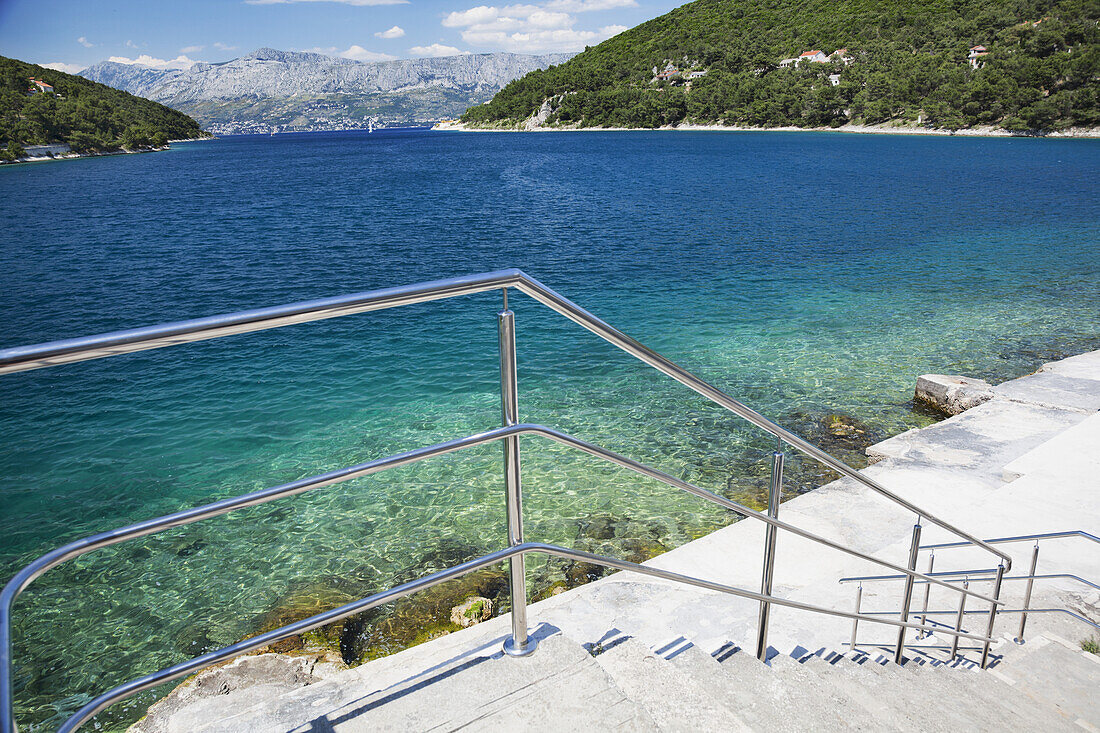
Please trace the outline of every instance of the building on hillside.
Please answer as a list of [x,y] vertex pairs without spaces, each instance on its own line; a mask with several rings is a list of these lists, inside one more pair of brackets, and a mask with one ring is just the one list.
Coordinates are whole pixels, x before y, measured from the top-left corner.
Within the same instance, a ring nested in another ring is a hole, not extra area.
[[799,58],[789,58],[780,60],[779,64],[778,64],[780,68],[786,68],[792,66],[798,62]]
[[828,61],[828,57],[820,50],[813,50],[801,54],[799,57],[799,61],[803,60],[807,60],[814,63],[824,63]]
[[840,74],[830,74],[828,77],[831,86],[838,86],[840,82]]
[[27,91],[35,92],[50,93],[54,93],[54,87],[46,82],[33,78],[29,78],[33,86]]
[[835,59],[840,61],[847,65],[852,64],[853,59],[847,48],[841,48],[833,52],[830,56],[831,59]]
[[706,75],[707,71],[705,70],[697,70],[689,73],[688,76],[689,79],[695,79],[700,78]]
[[976,69],[980,68],[985,63],[980,59],[989,53],[985,46],[980,45],[969,48],[968,60],[971,68]]

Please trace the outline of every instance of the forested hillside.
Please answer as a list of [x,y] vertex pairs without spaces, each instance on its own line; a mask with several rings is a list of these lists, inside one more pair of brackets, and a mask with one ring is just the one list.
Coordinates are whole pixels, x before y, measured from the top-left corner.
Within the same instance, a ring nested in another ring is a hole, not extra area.
[[[697,0],[584,51],[565,64],[530,73],[508,85],[487,104],[468,109],[462,120],[476,125],[505,126],[517,124],[542,110],[543,125],[652,127],[689,122],[752,126],[788,126],[811,127],[908,122],[953,129],[990,125],[1018,131],[1100,126],[1100,2],[1087,0]],[[819,49],[827,59],[819,64],[805,59],[781,68],[780,62]]]
[[[16,158],[24,145],[65,142],[78,152],[105,151],[161,144],[170,139],[188,139],[205,135],[198,124],[188,116],[159,104],[80,77],[0,56],[0,157]],[[32,78],[53,86],[53,91],[46,91],[31,82]]]

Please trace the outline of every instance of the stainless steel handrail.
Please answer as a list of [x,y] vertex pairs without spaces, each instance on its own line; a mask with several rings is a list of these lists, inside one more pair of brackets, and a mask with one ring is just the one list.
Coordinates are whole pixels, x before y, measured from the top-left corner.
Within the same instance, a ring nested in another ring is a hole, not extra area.
[[1001,558],[1008,571],[1012,561],[1010,556],[891,492],[876,481],[862,474],[630,337],[518,269],[509,269],[476,275],[453,278],[269,308],[265,308],[28,346],[0,350],[0,374],[11,373],[238,334],[498,289],[513,287],[645,363],[845,476],[881,494],[900,506]]
[[[1056,539],[1078,537],[1100,544],[1100,538],[1082,530],[1063,531],[1004,537],[985,540],[984,543],[990,545],[1048,539]],[[921,545],[920,549],[943,549],[969,546],[967,542],[952,542],[950,543],[942,543]]]
[[[0,592],[0,697],[6,689],[10,690],[13,659],[11,653],[11,616],[15,600],[33,581],[49,570],[72,559],[105,547],[225,514],[240,509],[258,505],[418,462],[430,458],[526,434],[537,435],[576,449],[716,504],[749,518],[757,519],[769,525],[866,561],[901,571],[899,578],[911,576],[993,603],[1004,603],[978,592],[959,589],[947,582],[916,572],[856,550],[769,516],[654,468],[596,445],[545,426],[524,423],[505,426],[469,436],[397,454],[152,519],[71,542],[42,556],[19,571]],[[914,628],[914,625],[896,624],[903,628]],[[770,594],[756,594],[766,599]]]
[[[1100,624],[1070,610],[1063,608],[1028,608],[1017,608],[999,609],[998,614],[1004,613],[1008,614],[1055,613],[1061,613],[1069,615],[1100,630]],[[897,611],[864,611],[861,613],[872,616],[883,616],[896,615]],[[958,612],[953,610],[927,611],[928,615],[952,615]],[[934,629],[938,633],[942,633],[955,636],[954,629],[939,627]],[[985,615],[989,612],[982,610],[966,610],[962,613],[966,615],[974,614]]]
[[[513,287],[659,371],[768,432],[843,475],[853,479],[918,515],[913,548],[920,540],[919,518],[924,518],[1003,559],[1000,572],[1011,565],[1011,557],[903,499],[653,351],[518,270],[512,269],[280,306],[47,343],[0,350],[0,375],[139,351],[497,289],[502,289],[506,304],[500,315],[503,428],[325,474],[147,521],[73,542],[42,556],[18,572],[0,593],[0,673],[6,678],[0,686],[0,724],[13,731],[10,614],[15,598],[36,578],[56,565],[95,549],[209,517],[368,474],[428,457],[507,437],[505,455],[510,544],[515,547],[523,545],[519,481],[518,444],[513,441],[522,432],[536,432],[596,455],[792,533],[902,573],[911,581],[920,578],[991,602],[990,625],[999,599],[999,582],[991,597],[962,589],[916,571],[913,561],[907,569],[854,550],[752,510],[629,459],[540,426],[516,425],[514,335],[507,306],[508,287]],[[513,596],[523,575],[522,554],[511,556]],[[514,633],[511,653],[526,654],[526,624],[521,634]],[[771,593],[754,594],[766,608]],[[821,608],[824,613],[859,618],[849,613]],[[904,621],[893,623],[901,628],[924,628]],[[513,615],[514,623],[525,622],[523,614]],[[992,633],[983,638],[988,646]]]
[[[137,693],[208,667],[225,660],[370,609],[479,569],[522,555],[538,553],[600,565],[790,608],[899,627],[927,630],[931,628],[924,625],[852,613],[758,593],[753,591],[609,557],[539,542],[527,542],[487,554],[448,569],[431,574],[396,587],[195,658],[121,685],[95,698],[80,709],[59,728],[59,733],[70,733],[96,714],[113,704]],[[987,642],[993,640],[985,636],[953,631],[943,631],[955,637]]]
[[[1072,580],[1094,588],[1100,591],[1100,585],[1076,575],[1067,573],[1056,573],[1052,574],[1038,574],[1015,576],[1004,576],[1001,581],[1065,579]],[[839,583],[897,580],[907,577],[906,575],[884,575],[880,576],[850,577],[840,579]],[[969,576],[977,574],[990,574],[995,573],[996,569],[941,572],[933,573],[933,575],[941,577],[948,576]],[[967,579],[978,582],[995,580],[990,577],[970,577]],[[957,579],[945,581],[951,583],[960,583],[965,581],[962,577]],[[914,584],[927,584],[928,580],[916,579]]]
[[[866,576],[852,576],[840,578],[838,584],[847,584],[853,582],[867,582],[897,580],[906,577],[906,575],[870,575]],[[938,571],[929,573],[926,575],[937,577],[946,577],[964,575],[992,574],[996,572],[996,568],[987,568],[983,569],[975,569],[955,571]]]

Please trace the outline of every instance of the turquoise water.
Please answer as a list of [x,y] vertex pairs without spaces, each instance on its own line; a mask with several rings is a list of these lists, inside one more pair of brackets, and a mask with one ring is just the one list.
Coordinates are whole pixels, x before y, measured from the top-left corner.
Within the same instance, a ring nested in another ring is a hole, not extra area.
[[[813,439],[830,441],[822,420],[834,412],[861,423],[869,441],[932,421],[909,405],[915,377],[929,371],[973,374],[997,381],[1025,374],[1051,358],[1100,347],[1100,141],[965,139],[799,133],[565,133],[546,135],[434,133],[414,130],[234,138],[178,145],[170,152],[0,168],[1,345],[7,346],[515,266],[751,405]],[[0,378],[1,577],[62,542],[140,519],[493,427],[499,423],[496,340],[497,293],[480,295]],[[81,558],[42,577],[16,605],[20,718],[46,725],[111,685],[254,633],[270,610],[318,588],[361,595],[428,568],[443,550],[469,554],[504,545],[499,446],[488,446],[215,519]],[[741,501],[759,503],[771,444],[756,430],[516,294],[522,417],[590,439]],[[573,544],[584,516],[605,514],[637,520],[671,547],[731,520],[729,515],[536,439],[523,441],[528,537]],[[806,490],[829,477],[794,460],[790,491]],[[134,720],[147,698],[101,717],[110,728]],[[827,447],[855,460],[862,445],[832,441]],[[535,580],[549,581],[558,570],[536,567]]]

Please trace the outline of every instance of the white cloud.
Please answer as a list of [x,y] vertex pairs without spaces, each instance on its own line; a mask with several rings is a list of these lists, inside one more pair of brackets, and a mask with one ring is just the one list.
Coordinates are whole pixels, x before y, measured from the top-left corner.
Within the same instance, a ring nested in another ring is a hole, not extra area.
[[469,52],[463,51],[455,47],[443,45],[438,43],[434,43],[428,46],[414,46],[409,49],[410,53],[422,57],[440,57],[469,54]]
[[139,46],[136,44],[131,40],[126,40],[124,44],[127,47],[135,49],[139,49]]
[[551,0],[543,6],[549,9],[571,12],[590,12],[637,6],[636,0]]
[[155,58],[147,54],[142,54],[135,59],[119,56],[112,56],[107,61],[130,65],[135,65],[164,70],[183,70],[188,69],[197,62],[184,55],[181,55],[174,59],[168,60]]
[[213,45],[214,48],[218,50],[227,51],[235,50],[239,47],[234,45],[230,45],[220,42],[215,42]]
[[193,45],[181,48],[180,51],[183,54],[194,53],[202,51],[205,47],[201,45]]
[[384,5],[407,4],[410,0],[244,0],[246,4],[259,5],[286,4],[301,2],[332,2],[345,4],[355,6],[371,6]]
[[87,67],[85,65],[75,64],[70,64],[62,62],[53,62],[49,63],[39,64],[44,67],[70,74],[75,74]]
[[576,51],[626,30],[626,26],[608,25],[596,31],[574,29],[577,20],[566,11],[583,12],[635,5],[635,0],[551,0],[543,5],[520,4],[505,6],[479,6],[448,14],[441,23],[446,27],[462,28],[461,34],[464,41],[472,45],[518,52],[549,51]]
[[368,62],[393,60],[397,57],[388,54],[370,51],[358,45],[353,45],[338,54],[338,56],[359,61],[364,61]]
[[86,37],[82,36],[77,39],[77,42],[86,48],[90,48],[96,45],[88,41]]
[[393,39],[400,38],[406,35],[405,30],[396,25],[386,31],[376,32],[374,35],[379,38],[386,39]]

